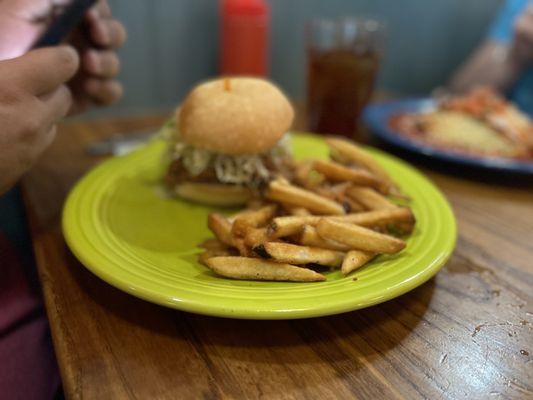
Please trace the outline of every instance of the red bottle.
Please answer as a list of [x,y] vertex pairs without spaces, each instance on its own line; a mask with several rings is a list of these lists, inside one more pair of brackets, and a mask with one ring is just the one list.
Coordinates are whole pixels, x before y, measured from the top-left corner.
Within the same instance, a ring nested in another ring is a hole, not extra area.
[[220,71],[222,75],[243,75],[264,76],[268,75],[269,53],[269,29],[270,9],[265,0],[221,0],[220,65]]

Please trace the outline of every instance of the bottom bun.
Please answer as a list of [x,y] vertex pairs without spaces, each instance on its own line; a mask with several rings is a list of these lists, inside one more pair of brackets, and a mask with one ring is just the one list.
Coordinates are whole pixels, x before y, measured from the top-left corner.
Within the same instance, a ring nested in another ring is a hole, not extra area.
[[202,183],[182,183],[175,186],[175,193],[182,198],[188,200],[206,205],[221,206],[226,206],[226,207],[243,205],[251,198],[252,192],[248,188],[241,186],[233,185]]

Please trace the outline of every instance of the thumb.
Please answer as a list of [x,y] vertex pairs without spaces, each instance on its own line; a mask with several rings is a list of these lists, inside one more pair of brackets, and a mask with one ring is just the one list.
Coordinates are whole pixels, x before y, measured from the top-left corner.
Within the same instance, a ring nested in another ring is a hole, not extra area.
[[79,68],[80,62],[79,57],[75,49],[69,46],[59,46],[40,49],[31,51],[20,57],[5,61],[0,62],[0,79],[5,80],[15,86],[29,92],[34,95],[39,96],[52,92],[60,86],[68,81],[75,75]]

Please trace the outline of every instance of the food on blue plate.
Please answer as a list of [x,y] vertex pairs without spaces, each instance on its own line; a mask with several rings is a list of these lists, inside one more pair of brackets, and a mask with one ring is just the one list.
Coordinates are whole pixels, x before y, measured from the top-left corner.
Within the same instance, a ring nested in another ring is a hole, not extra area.
[[529,117],[492,90],[487,88],[477,88],[464,95],[444,98],[437,101],[437,108],[428,112],[414,113],[405,113],[393,116],[389,122],[390,126],[393,130],[410,139],[428,145],[463,154],[520,159],[533,159],[533,125]]
[[232,77],[213,80],[200,84],[190,92],[177,112],[175,117],[164,131],[170,144],[170,154],[171,162],[165,179],[169,188],[180,197],[205,204],[229,206],[244,204],[262,186],[274,178],[285,174],[291,159],[285,134],[293,122],[294,112],[290,103],[281,91],[271,83],[265,80],[253,78]]
[[317,267],[339,269],[344,276],[363,266],[382,253],[398,253],[407,245],[404,239],[414,230],[415,219],[410,208],[402,205],[407,200],[384,169],[365,150],[346,140],[332,138],[328,140],[332,156],[337,161],[309,160],[291,163],[292,170],[286,176],[274,178],[259,192],[260,196],[248,205],[247,209],[229,217],[216,213],[211,213],[208,219],[208,226],[216,238],[204,244],[205,251],[198,259],[217,274],[228,278],[262,280],[282,280],[302,282],[325,280],[325,276],[313,269]]

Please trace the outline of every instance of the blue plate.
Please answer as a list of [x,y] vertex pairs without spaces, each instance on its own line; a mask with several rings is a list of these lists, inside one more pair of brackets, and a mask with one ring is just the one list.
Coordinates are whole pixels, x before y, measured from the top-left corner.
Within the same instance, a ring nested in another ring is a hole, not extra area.
[[522,175],[533,176],[533,162],[521,161],[503,158],[479,157],[462,154],[433,147],[410,139],[403,136],[389,127],[389,121],[392,116],[401,113],[408,113],[427,112],[435,109],[435,102],[429,98],[413,98],[372,105],[367,107],[364,112],[363,119],[373,135],[386,143],[416,154],[422,155],[428,158],[460,166],[481,169],[492,172],[509,173]]

